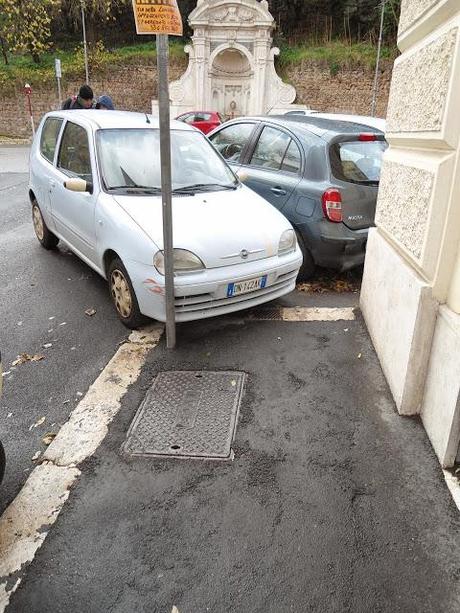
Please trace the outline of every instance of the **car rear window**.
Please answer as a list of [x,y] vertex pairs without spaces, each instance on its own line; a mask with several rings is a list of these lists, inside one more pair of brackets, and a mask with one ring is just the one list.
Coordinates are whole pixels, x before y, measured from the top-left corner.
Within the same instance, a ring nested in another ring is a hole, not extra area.
[[353,183],[368,184],[374,184],[379,183],[383,153],[388,146],[385,140],[371,141],[363,141],[358,140],[333,144],[330,149],[330,155],[332,172],[335,177],[340,180]]
[[49,162],[53,163],[57,140],[63,120],[56,118],[47,118],[42,129],[40,140],[40,152]]

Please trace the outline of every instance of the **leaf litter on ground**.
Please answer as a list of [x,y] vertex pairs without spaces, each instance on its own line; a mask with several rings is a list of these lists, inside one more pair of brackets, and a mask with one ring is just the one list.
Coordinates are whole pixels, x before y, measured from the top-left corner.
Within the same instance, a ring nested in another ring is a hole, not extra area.
[[45,445],[49,446],[56,436],[56,433],[52,432],[47,432],[43,438],[42,437],[42,441]]
[[297,284],[297,290],[306,293],[336,293],[359,292],[361,285],[361,271],[359,269],[342,273],[338,273],[334,271],[322,271],[315,276],[310,281]]
[[37,354],[36,355],[32,355],[25,353],[19,354],[16,360],[12,362],[11,366],[16,366],[21,365],[27,362],[37,362],[42,360],[45,359],[45,356]]

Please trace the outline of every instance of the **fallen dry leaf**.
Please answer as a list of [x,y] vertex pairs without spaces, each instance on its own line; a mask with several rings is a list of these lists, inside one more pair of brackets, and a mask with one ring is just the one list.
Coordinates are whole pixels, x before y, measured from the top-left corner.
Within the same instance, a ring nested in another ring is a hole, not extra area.
[[85,315],[88,315],[86,316],[91,317],[95,315],[97,311],[93,308],[88,308],[90,309],[85,310]]
[[37,362],[42,360],[46,357],[42,355],[32,355],[25,353],[23,353],[18,356],[16,360],[12,362],[12,366],[15,366],[23,364],[30,361],[31,362]]
[[45,445],[49,445],[54,439],[56,437],[56,433],[51,432],[47,432],[49,433],[46,433],[42,440],[42,441]]
[[41,455],[41,451],[37,451],[32,458],[32,461],[36,461],[40,456]]
[[359,358],[357,359],[361,359],[362,355],[362,353],[359,353],[357,357]]
[[45,416],[43,416],[35,423],[29,427],[29,431],[30,431],[35,428],[36,428],[44,423],[45,419]]

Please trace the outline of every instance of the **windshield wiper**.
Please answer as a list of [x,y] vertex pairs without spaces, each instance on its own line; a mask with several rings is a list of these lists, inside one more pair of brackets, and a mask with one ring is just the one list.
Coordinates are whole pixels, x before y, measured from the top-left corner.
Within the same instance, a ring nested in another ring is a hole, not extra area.
[[204,191],[234,190],[237,189],[238,185],[237,183],[230,184],[210,183],[203,183],[201,184],[195,184],[182,187],[174,189],[173,192],[177,194]]
[[157,187],[150,186],[146,186],[134,184],[135,185],[125,185],[111,186],[107,188],[107,191],[124,190],[128,193],[136,193],[140,192],[150,194],[161,194],[161,188]]

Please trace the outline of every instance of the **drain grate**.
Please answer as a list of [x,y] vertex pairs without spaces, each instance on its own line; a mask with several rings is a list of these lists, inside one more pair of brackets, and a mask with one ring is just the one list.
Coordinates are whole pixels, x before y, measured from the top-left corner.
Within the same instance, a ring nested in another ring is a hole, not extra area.
[[131,456],[176,457],[184,457],[227,459],[231,457],[231,446],[236,428],[239,408],[243,392],[245,374],[240,372],[178,371],[160,373],[147,393],[130,427],[123,448],[124,453]]
[[282,307],[276,306],[272,306],[270,307],[256,307],[251,309],[247,311],[247,318],[251,320],[266,321],[282,321]]

